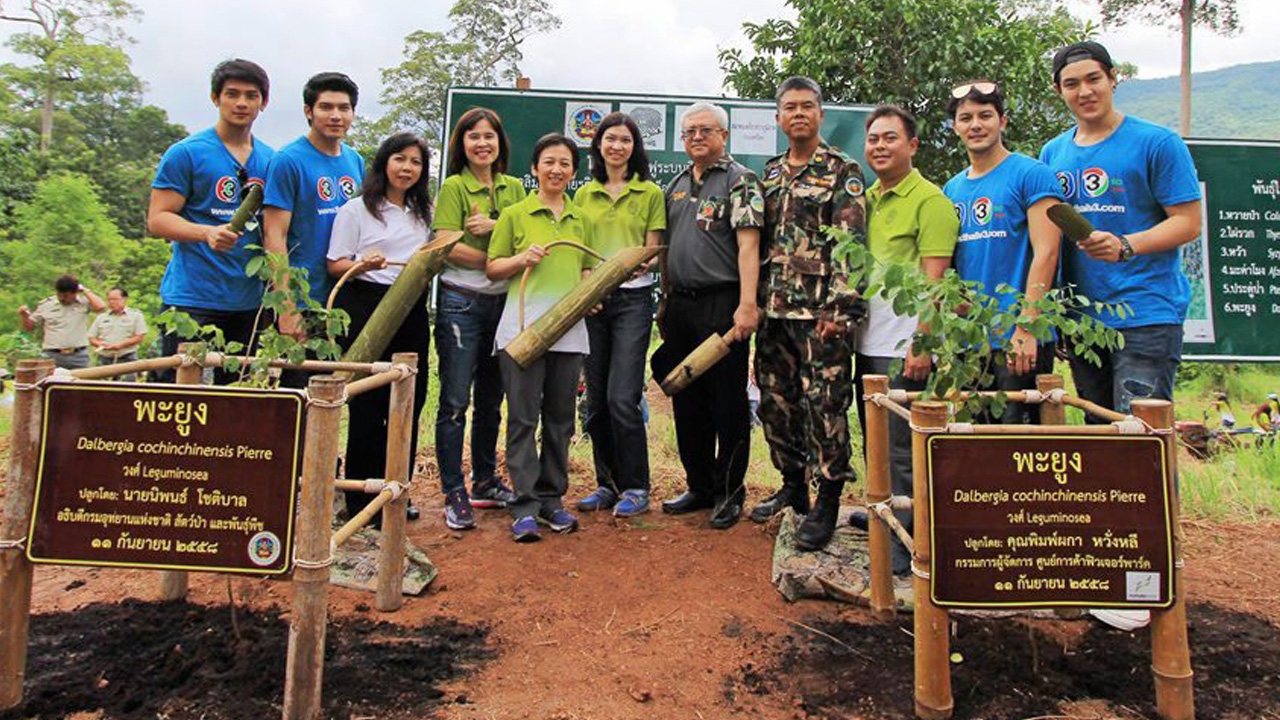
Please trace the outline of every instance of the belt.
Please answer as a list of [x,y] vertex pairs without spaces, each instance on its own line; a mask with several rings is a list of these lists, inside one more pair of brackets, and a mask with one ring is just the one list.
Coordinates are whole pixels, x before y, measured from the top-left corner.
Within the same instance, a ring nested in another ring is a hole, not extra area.
[[698,298],[730,291],[737,292],[740,287],[738,283],[722,283],[718,284],[696,288],[680,288],[672,287],[667,290],[670,295],[691,298]]
[[45,348],[42,352],[49,353],[62,354],[66,355],[73,354],[86,350],[87,346],[78,346],[80,347],[68,348]]

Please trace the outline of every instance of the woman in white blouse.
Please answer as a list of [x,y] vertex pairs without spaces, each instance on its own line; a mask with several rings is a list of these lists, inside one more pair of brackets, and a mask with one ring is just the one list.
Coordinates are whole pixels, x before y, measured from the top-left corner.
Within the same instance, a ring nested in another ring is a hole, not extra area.
[[[350,314],[350,328],[342,341],[345,349],[358,335],[398,275],[402,264],[430,238],[430,199],[428,193],[428,147],[422,139],[411,133],[396,133],[381,144],[359,195],[346,202],[335,218],[327,259],[330,276],[339,277],[358,264],[360,268],[340,289],[334,305]],[[385,387],[350,398],[348,403],[350,416],[345,461],[345,478],[361,480],[384,477],[390,388]],[[386,348],[381,360],[390,360],[393,353],[409,352],[418,353],[420,369],[427,366],[430,335],[429,318],[425,302],[419,298]],[[427,384],[423,373],[415,384],[411,458],[416,457],[418,419],[425,401]],[[350,492],[345,495],[349,514],[354,516],[373,499],[370,495]]]

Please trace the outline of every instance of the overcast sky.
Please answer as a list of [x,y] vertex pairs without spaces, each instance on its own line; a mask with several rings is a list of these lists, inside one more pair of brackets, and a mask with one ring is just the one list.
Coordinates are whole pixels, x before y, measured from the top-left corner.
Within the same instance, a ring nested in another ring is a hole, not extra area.
[[[186,0],[134,0],[144,14],[129,30],[138,43],[130,48],[134,72],[148,83],[147,101],[166,109],[174,120],[195,131],[215,119],[208,101],[208,74],[217,61],[238,55],[261,63],[271,75],[274,97],[256,129],[263,139],[278,145],[303,132],[300,89],[307,76],[323,70],[342,70],[362,86],[361,114],[378,115],[378,70],[399,63],[404,35],[418,29],[445,29],[448,0],[380,0],[366,3],[347,0],[228,0],[201,3]],[[672,94],[722,95],[717,49],[747,46],[741,23],[792,14],[781,0],[575,0],[551,0],[564,25],[558,31],[526,42],[524,70],[536,87]],[[1244,33],[1227,39],[1201,32],[1196,37],[1194,70],[1205,71],[1241,63],[1280,60],[1280,45],[1273,36],[1280,23],[1280,3],[1275,0],[1238,0]],[[1163,77],[1178,72],[1178,36],[1171,30],[1133,26],[1101,35],[1117,60],[1137,63],[1140,78]],[[0,34],[6,36],[23,26],[4,22]],[[12,0],[4,4],[11,12],[20,2]],[[13,60],[7,50],[0,50],[0,59]]]

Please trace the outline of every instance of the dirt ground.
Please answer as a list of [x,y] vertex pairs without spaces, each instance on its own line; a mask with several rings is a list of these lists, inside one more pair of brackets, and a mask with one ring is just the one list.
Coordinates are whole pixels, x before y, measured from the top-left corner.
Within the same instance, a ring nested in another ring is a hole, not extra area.
[[[462,534],[446,530],[431,464],[412,491],[424,517],[409,526],[411,539],[437,563],[441,574],[425,596],[409,599],[395,615],[375,612],[371,594],[333,587],[325,684],[326,716],[336,720],[434,718],[445,720],[703,720],[738,717],[772,720],[909,718],[912,705],[910,616],[878,625],[864,609],[827,602],[786,603],[768,582],[772,535],[747,521],[723,533],[705,528],[706,512],[675,519],[655,511],[631,522],[587,514],[580,532],[525,546],[511,543],[503,511],[477,511],[480,528]],[[146,572],[40,566],[36,569],[26,707],[0,718],[96,720],[108,718],[278,718],[290,599],[288,582],[193,574],[190,603],[157,603],[159,576]],[[1098,720],[1155,718],[1148,633],[1124,634],[1094,623],[960,618],[955,625],[953,679],[957,718]],[[1193,521],[1186,525],[1189,543],[1186,576],[1199,717],[1213,720],[1280,719],[1280,598],[1271,569],[1280,566],[1280,523],[1230,526]],[[589,468],[578,465],[570,498],[585,495]],[[238,607],[234,627],[228,597]]]

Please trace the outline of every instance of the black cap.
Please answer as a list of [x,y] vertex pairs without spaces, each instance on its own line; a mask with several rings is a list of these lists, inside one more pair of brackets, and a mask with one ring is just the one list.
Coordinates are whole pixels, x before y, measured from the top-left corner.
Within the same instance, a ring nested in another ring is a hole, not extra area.
[[1061,49],[1054,55],[1052,63],[1053,78],[1054,84],[1058,83],[1062,69],[1067,65],[1084,60],[1096,60],[1108,71],[1113,70],[1114,64],[1109,53],[1105,47],[1099,43],[1092,41],[1080,41],[1072,44]]

